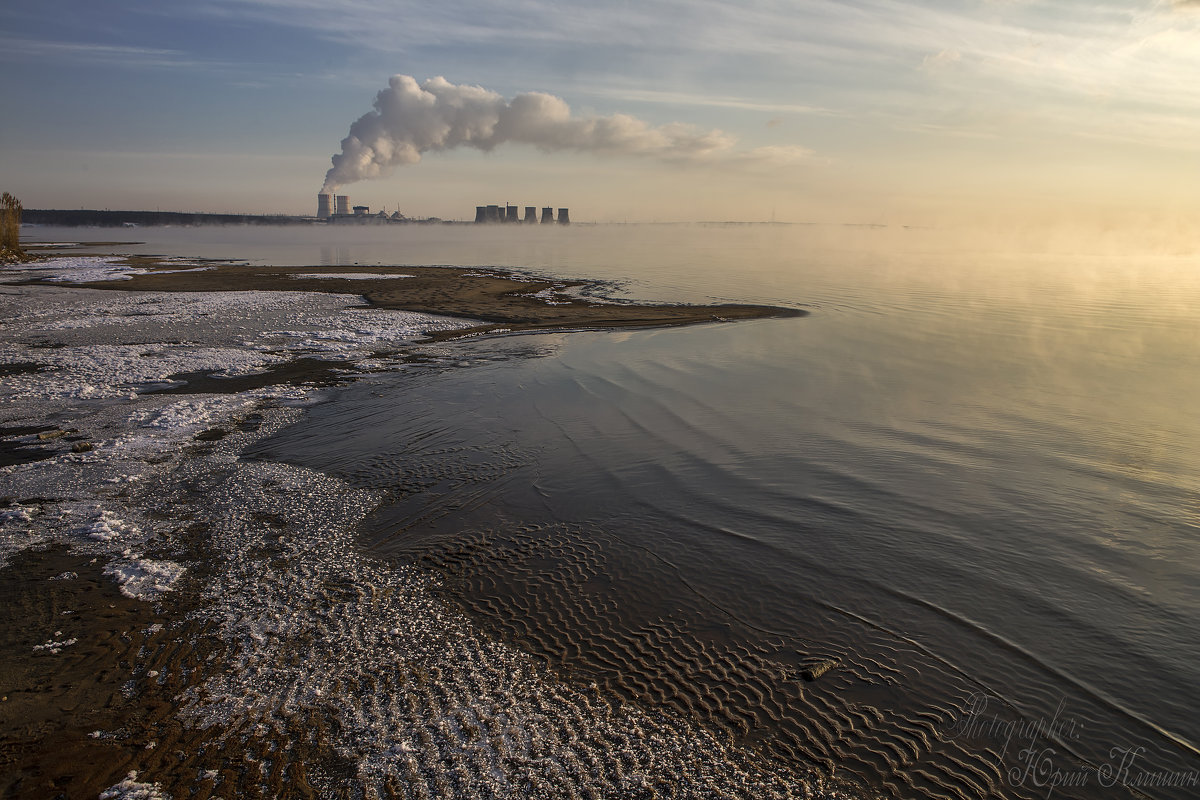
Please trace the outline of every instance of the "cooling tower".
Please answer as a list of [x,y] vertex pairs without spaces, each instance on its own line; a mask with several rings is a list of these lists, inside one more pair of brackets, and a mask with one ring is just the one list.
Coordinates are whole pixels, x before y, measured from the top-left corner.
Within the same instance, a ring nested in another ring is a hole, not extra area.
[[478,206],[476,209],[476,214],[475,223],[483,223],[487,221],[487,206]]
[[333,213],[333,195],[325,193],[318,193],[318,204],[317,217],[322,219],[329,218]]
[[487,216],[486,218],[488,222],[502,222],[501,208],[497,205],[489,205],[487,208]]
[[542,210],[541,219],[541,223],[548,224],[553,222],[553,208],[549,207],[544,207]]
[[505,222],[519,222],[518,213],[518,206],[508,205],[506,207],[506,215]]
[[525,207],[524,212],[524,217],[522,221],[525,223],[536,223],[538,220],[536,207]]
[[568,210],[567,208],[559,208],[557,214],[558,212],[557,220],[558,224],[566,225],[570,223],[569,219]]
[[349,197],[345,195],[338,195],[336,198],[336,214],[341,215],[350,215]]

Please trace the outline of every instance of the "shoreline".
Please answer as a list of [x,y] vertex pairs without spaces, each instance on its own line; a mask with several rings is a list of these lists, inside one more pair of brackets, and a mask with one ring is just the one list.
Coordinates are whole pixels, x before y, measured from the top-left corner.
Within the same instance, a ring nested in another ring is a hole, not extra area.
[[7,700],[0,702],[0,747],[10,760],[3,794],[143,792],[143,796],[396,796],[572,796],[589,792],[694,797],[751,790],[764,797],[840,797],[803,764],[781,765],[699,726],[681,714],[560,682],[524,652],[488,637],[443,599],[433,573],[372,560],[357,547],[356,524],[384,498],[312,470],[240,457],[249,445],[299,418],[323,394],[304,371],[285,371],[306,357],[344,366],[325,376],[347,381],[369,371],[405,369],[416,358],[451,365],[458,359],[452,345],[431,340],[430,333],[462,333],[470,323],[359,305],[352,295],[298,291],[125,291],[136,276],[100,288],[11,281],[0,287],[0,303],[12,321],[0,341],[0,362],[15,366],[0,378],[8,403],[0,416],[1,439],[22,448],[37,441],[38,457],[1,468],[0,582],[24,615],[0,627],[6,646],[0,664]]
[[433,340],[500,333],[667,327],[717,322],[803,317],[809,312],[796,308],[743,304],[693,305],[631,302],[594,298],[602,297],[606,284],[600,281],[535,277],[507,269],[440,266],[398,267],[321,266],[301,267],[276,267],[197,262],[201,267],[180,269],[175,261],[143,256],[109,256],[116,269],[124,271],[123,280],[80,281],[77,285],[94,289],[153,292],[290,291],[360,295],[368,307],[422,313],[483,323],[457,332],[434,332]]

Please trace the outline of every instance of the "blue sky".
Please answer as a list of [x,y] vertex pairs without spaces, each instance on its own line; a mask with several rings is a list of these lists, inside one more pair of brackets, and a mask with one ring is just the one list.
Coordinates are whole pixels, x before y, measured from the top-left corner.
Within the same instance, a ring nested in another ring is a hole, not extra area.
[[651,126],[682,124],[703,132],[719,129],[742,152],[770,148],[793,155],[777,164],[735,159],[683,164],[580,152],[544,153],[522,144],[431,153],[382,177],[342,187],[355,201],[417,215],[470,216],[476,204],[569,205],[584,219],[767,219],[923,222],[956,215],[999,218],[1083,215],[1117,224],[1200,211],[1200,2],[1065,3],[1029,0],[797,2],[678,0],[608,3],[537,0],[424,4],[375,0],[211,0],[184,4],[127,0],[12,0],[0,7],[0,103],[0,187],[19,195],[28,207],[92,207],[308,213],[340,141],[394,73],[484,87],[507,98],[529,91],[556,95],[581,116],[631,115]]

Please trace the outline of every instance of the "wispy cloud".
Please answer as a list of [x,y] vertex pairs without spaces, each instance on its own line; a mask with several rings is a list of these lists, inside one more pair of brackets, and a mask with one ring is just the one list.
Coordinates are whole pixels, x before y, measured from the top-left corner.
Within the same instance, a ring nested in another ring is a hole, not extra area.
[[214,62],[204,62],[177,50],[78,42],[69,42],[9,37],[0,37],[0,60],[13,61],[41,60],[49,63],[102,64],[112,66],[190,68],[202,65],[212,66]]
[[921,66],[922,69],[929,72],[936,72],[950,68],[962,61],[962,54],[956,49],[952,48],[948,48],[936,53],[927,55],[922,61]]
[[248,165],[260,164],[265,161],[294,165],[298,167],[311,166],[313,160],[311,156],[306,154],[289,154],[273,153],[265,150],[212,152],[159,150],[67,149],[40,150],[36,148],[30,148],[22,152],[53,157],[88,159],[116,159],[145,162],[149,160],[160,161],[209,162],[216,164],[227,164],[233,162],[244,162]]
[[84,65],[129,68],[133,70],[199,70],[223,72],[240,72],[246,67],[227,61],[203,58],[174,49],[150,47],[137,47],[89,42],[69,42],[0,36],[0,61],[21,61],[47,65]]
[[[392,0],[212,0],[195,11],[298,28],[354,47],[396,53],[418,47],[500,45],[519,53],[522,47],[570,46],[574,55],[607,54],[607,74],[634,74],[643,58],[671,61],[680,80],[713,64],[713,71],[748,61],[757,68],[769,63],[774,70],[756,75],[760,96],[776,94],[781,85],[830,83],[840,87],[874,82],[891,85],[903,77],[897,71],[957,62],[1026,84],[1033,68],[1049,83],[1086,92],[1114,67],[1124,70],[1120,83],[1131,88],[1154,81],[1165,69],[1182,76],[1200,56],[1195,40],[1199,22],[1171,10],[1200,7],[1200,0],[1142,0],[1141,5],[1106,0],[1072,9],[1027,3],[993,3],[983,7],[910,0],[813,0],[797,7],[759,0],[668,0],[620,7],[576,0],[510,0],[504,3],[454,0],[431,4]],[[668,89],[646,89],[641,97],[659,102],[695,103],[699,95]],[[704,104],[764,110],[776,101],[713,97]],[[805,114],[823,110],[824,103],[784,103]],[[638,57],[623,61],[613,53],[632,53]],[[1172,31],[1182,36],[1178,42],[1169,42]]]
[[825,116],[836,116],[842,113],[837,110],[811,105],[718,95],[710,95],[677,91],[610,87],[593,87],[580,90],[584,94],[627,101],[669,105],[734,109],[778,114],[782,113]]

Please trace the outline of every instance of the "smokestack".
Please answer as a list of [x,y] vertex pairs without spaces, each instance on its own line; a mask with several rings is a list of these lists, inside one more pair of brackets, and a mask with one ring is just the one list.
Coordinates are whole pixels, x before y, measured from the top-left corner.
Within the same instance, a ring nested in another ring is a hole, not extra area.
[[318,204],[317,217],[323,219],[329,218],[333,212],[333,195],[326,193],[320,193],[318,196]]
[[349,197],[345,195],[338,195],[336,198],[336,214],[341,215],[350,215]]
[[567,208],[559,208],[557,220],[558,224],[565,225],[570,224]]
[[542,209],[541,220],[541,224],[548,224],[554,222],[553,213],[553,207],[545,207]]
[[532,206],[530,207],[525,207],[524,217],[522,221],[525,223],[537,223],[537,208]]

